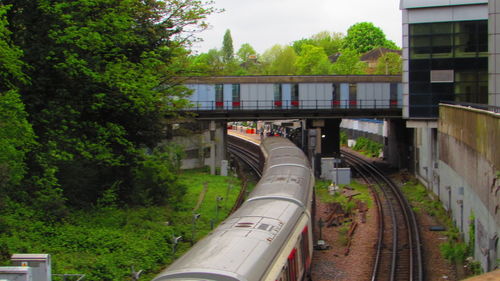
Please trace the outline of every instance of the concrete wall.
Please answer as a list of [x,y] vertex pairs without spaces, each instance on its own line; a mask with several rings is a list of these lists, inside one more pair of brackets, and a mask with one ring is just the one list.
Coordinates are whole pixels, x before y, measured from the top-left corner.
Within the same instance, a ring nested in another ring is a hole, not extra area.
[[[450,209],[454,220],[458,228],[466,234],[468,233],[469,221],[471,214],[475,215],[476,241],[475,259],[481,262],[484,270],[492,270],[497,258],[500,258],[500,249],[495,244],[495,239],[500,233],[500,179],[498,174],[500,165],[500,152],[497,147],[500,131],[500,114],[458,106],[441,105],[438,126],[439,152],[439,184],[432,189],[443,202],[445,208]],[[470,240],[468,235],[464,235],[466,240]]]
[[206,166],[211,166],[211,173],[215,173],[215,168],[221,166],[221,161],[227,159],[226,150],[227,134],[225,122],[208,122],[205,131],[187,136],[177,136],[173,137],[172,142],[176,143],[182,146],[187,155],[182,161],[181,165],[181,169],[187,169],[200,168]]
[[489,45],[488,47],[490,55],[488,63],[489,69],[489,99],[488,104],[496,106],[500,106],[500,37],[499,35],[500,31],[500,1],[496,0],[491,0],[493,1],[489,1],[489,11],[488,30],[489,36],[488,41]]

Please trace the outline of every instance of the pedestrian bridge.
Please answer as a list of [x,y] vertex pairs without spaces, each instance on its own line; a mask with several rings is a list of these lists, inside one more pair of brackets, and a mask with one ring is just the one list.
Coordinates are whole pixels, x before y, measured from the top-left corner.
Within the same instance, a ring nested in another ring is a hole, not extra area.
[[181,78],[180,82],[193,91],[189,97],[192,107],[187,110],[195,113],[197,119],[206,119],[239,120],[305,118],[401,118],[402,92],[401,76],[361,75],[337,76],[333,74],[323,76],[230,76]]

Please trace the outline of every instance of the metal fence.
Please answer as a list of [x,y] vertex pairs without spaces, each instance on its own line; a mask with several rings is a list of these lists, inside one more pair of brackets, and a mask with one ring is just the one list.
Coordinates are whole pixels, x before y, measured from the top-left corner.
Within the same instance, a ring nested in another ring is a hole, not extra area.
[[349,108],[360,109],[376,109],[399,108],[403,107],[401,101],[395,100],[389,100],[374,99],[370,100],[284,100],[280,101],[270,100],[254,100],[232,101],[192,101],[192,106],[184,110],[191,111],[205,111],[230,110],[234,111],[239,110],[300,110],[305,109],[309,110],[314,109],[319,109],[323,110],[328,109],[345,109]]

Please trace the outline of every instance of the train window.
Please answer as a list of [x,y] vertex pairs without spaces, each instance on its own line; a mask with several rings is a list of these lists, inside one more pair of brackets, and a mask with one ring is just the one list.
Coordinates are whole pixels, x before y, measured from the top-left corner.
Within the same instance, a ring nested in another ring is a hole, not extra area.
[[292,85],[291,94],[291,103],[292,107],[298,107],[299,105],[299,84],[294,84]]
[[357,104],[357,84],[353,83],[349,84],[349,105],[352,106],[356,106]]
[[223,98],[224,100],[223,93],[223,84],[216,84],[215,87],[215,103],[217,108],[219,108],[223,107]]
[[237,107],[236,108],[240,107],[240,84],[232,84],[232,103],[233,107]]
[[332,83],[332,104],[334,107],[338,107],[340,104],[340,86],[338,83],[334,83],[333,85]]
[[309,244],[308,233],[308,226],[305,226],[302,232],[301,237],[301,245],[302,261],[304,265],[305,270],[308,271],[310,264]]
[[395,83],[391,83],[390,86],[390,100],[389,102],[391,107],[396,107],[397,105],[397,89],[398,85]]
[[288,258],[288,280],[293,281],[297,281],[297,269],[296,254],[297,250],[294,248],[291,252]]
[[275,107],[280,108],[281,108],[282,104],[282,84],[274,84],[274,103]]

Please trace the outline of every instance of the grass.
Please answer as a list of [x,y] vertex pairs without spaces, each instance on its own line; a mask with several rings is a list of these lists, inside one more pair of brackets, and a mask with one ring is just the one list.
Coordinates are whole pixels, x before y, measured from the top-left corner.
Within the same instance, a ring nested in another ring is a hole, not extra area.
[[[130,280],[131,269],[132,265],[136,271],[145,270],[140,280],[150,280],[163,268],[191,247],[193,209],[197,202],[204,183],[208,183],[205,198],[196,212],[202,215],[196,223],[196,241],[210,231],[212,222],[216,224],[226,217],[239,192],[240,182],[237,178],[207,175],[200,170],[182,171],[179,183],[188,187],[187,192],[182,202],[177,203],[173,206],[159,206],[128,208],[121,208],[106,206],[96,207],[81,211],[74,211],[62,222],[47,222],[34,219],[37,211],[9,201],[4,205],[0,219],[0,265],[10,265],[10,255],[14,253],[49,253],[52,257],[52,273],[60,273],[86,274],[85,280]],[[172,254],[172,240],[173,236],[182,236],[176,254]],[[223,197],[219,204],[218,212],[216,209],[218,196]],[[62,280],[55,277],[55,281]],[[230,184],[234,187],[229,189]]]
[[[437,222],[445,226],[447,230],[443,233],[447,236],[448,240],[440,245],[440,249],[441,255],[451,263],[461,267],[462,267],[465,262],[470,275],[475,275],[483,273],[479,265],[478,262],[468,258],[469,256],[473,256],[474,246],[474,240],[475,236],[474,231],[474,226],[471,227],[468,234],[471,241],[469,245],[462,241],[457,228],[454,224],[447,211],[445,210],[440,201],[431,199],[426,188],[415,179],[404,184],[402,188],[403,192],[410,202],[413,208],[416,213],[425,213],[435,218]],[[473,215],[471,220],[474,221]]]
[[[331,203],[336,202],[340,203],[343,207],[348,205],[348,198],[347,198],[339,193],[347,185],[339,185],[340,188],[341,189],[333,195],[329,194],[328,188],[331,182],[322,180],[317,180],[315,186],[316,190],[316,194],[321,201],[327,203]],[[360,194],[353,197],[353,199],[358,200],[366,204],[369,209],[372,206],[373,202],[370,191],[368,187],[355,181],[353,181],[347,186],[351,187],[355,191],[360,192]]]

